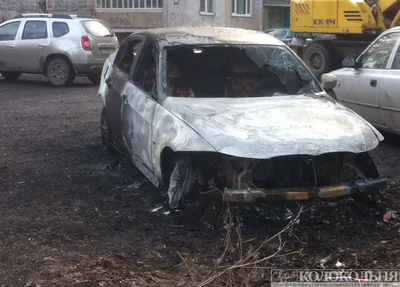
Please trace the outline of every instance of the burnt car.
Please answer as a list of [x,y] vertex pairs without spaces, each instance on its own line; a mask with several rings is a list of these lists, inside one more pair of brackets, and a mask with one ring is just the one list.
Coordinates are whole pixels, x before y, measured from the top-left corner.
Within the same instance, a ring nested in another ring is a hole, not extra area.
[[332,198],[351,194],[374,193],[384,188],[386,180],[379,176],[377,169],[369,154],[383,139],[382,135],[364,119],[338,102],[325,91],[333,88],[336,83],[335,76],[327,74],[320,84],[299,57],[279,40],[262,32],[241,29],[210,27],[179,27],[175,28],[160,28],[134,32],[124,41],[117,52],[111,55],[104,65],[99,92],[104,104],[101,115],[101,131],[103,143],[113,149],[128,155],[136,167],[157,187],[165,187],[168,191],[170,207],[176,208],[203,191],[207,191],[210,185],[223,191],[223,198],[230,202],[252,202],[268,200],[307,200],[319,198]]

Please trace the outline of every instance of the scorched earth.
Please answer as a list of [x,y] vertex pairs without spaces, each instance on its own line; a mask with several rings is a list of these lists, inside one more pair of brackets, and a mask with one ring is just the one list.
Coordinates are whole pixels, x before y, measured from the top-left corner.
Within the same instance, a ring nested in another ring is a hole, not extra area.
[[[219,208],[206,196],[197,204],[177,213],[167,215],[164,209],[154,210],[166,203],[166,193],[156,189],[125,159],[109,152],[101,146],[99,125],[101,101],[96,95],[98,88],[78,78],[73,87],[53,88],[42,77],[24,76],[18,82],[10,83],[0,78],[0,99],[2,110],[0,116],[0,286],[190,286],[195,282],[200,283],[211,277],[217,277],[206,286],[217,286],[219,278],[212,269],[222,254],[224,265],[233,267],[221,275],[234,282],[238,280],[259,282],[268,269],[248,271],[247,275],[236,273],[240,268],[232,266],[246,259],[230,247],[225,253],[227,228]],[[400,249],[398,245],[400,223],[395,215],[400,206],[399,185],[399,137],[385,135],[386,139],[372,154],[383,176],[388,178],[388,187],[376,203],[356,201],[351,199],[307,205],[298,219],[282,237],[285,245],[276,256],[261,263],[264,268],[321,268],[320,259],[328,258],[325,268],[334,268],[338,260],[347,268],[362,269],[396,268],[400,266]],[[299,209],[298,205],[260,207],[260,209],[243,207],[239,210],[232,210],[231,219],[237,228],[232,233],[232,242],[243,242],[243,253],[252,245],[254,252],[265,238],[279,232],[290,219],[294,219]],[[255,254],[259,260],[274,253],[279,245],[278,240],[271,240]],[[395,211],[387,223],[382,219],[387,210]],[[225,271],[220,265],[215,270]]]

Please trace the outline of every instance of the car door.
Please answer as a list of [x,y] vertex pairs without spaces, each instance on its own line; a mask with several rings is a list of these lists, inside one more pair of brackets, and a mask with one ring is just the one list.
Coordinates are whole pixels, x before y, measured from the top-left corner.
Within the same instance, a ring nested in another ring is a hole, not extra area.
[[382,120],[379,102],[382,84],[382,78],[389,63],[389,59],[394,46],[399,36],[399,32],[384,34],[375,40],[370,46],[366,48],[356,60],[357,68],[344,68],[334,73],[338,78],[339,88],[335,89],[335,93],[338,99],[361,116],[371,123],[378,126],[382,125]]
[[18,57],[16,56],[16,52],[15,48],[21,26],[21,20],[11,21],[7,22],[0,26],[0,71],[16,71],[18,66]]
[[144,41],[144,38],[140,36],[134,36],[136,37],[131,37],[125,40],[118,53],[115,60],[113,69],[109,77],[105,81],[108,87],[106,97],[106,106],[109,130],[110,134],[115,146],[118,150],[123,151],[124,147],[122,133],[122,123],[121,119],[122,97],[125,85],[128,81],[128,76],[136,58],[139,54]]
[[396,44],[393,50],[391,58],[389,61],[389,68],[384,73],[382,77],[381,84],[381,91],[379,100],[379,104],[381,109],[382,125],[383,128],[388,129],[399,134],[400,130],[400,63],[400,33],[396,33],[398,34],[398,39]]
[[17,41],[16,48],[16,52],[18,56],[18,64],[20,68],[20,71],[37,73],[35,72],[42,72],[43,65],[45,58],[46,50],[49,46],[50,42],[49,31],[49,19],[42,19],[40,20],[26,20],[24,26],[20,40]]
[[123,96],[122,112],[123,130],[123,135],[124,143],[128,150],[133,161],[140,171],[146,175],[155,185],[157,181],[153,176],[152,171],[153,171],[151,150],[152,140],[152,125],[154,110],[157,103],[157,83],[158,73],[156,51],[155,45],[151,42],[147,42],[143,49],[137,62],[135,62],[132,70],[131,77],[124,89]]

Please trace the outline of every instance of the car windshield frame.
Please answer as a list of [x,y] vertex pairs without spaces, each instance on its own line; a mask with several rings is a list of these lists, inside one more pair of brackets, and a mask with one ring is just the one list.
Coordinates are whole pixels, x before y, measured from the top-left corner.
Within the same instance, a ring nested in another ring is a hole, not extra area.
[[[272,48],[281,49],[285,51],[289,56],[293,58],[299,68],[303,70],[310,78],[310,83],[314,82],[314,87],[318,90],[311,93],[312,94],[317,94],[325,92],[320,83],[313,73],[309,69],[306,65],[292,50],[287,47],[283,45],[265,44],[212,44],[214,45],[206,44],[194,44],[192,45],[168,45],[164,46],[160,52],[159,68],[161,72],[159,75],[160,85],[161,89],[159,90],[157,95],[158,99],[161,104],[168,97],[172,97],[168,95],[167,72],[167,56],[168,50],[181,48],[200,49],[219,47],[224,48],[241,48],[245,49],[254,48]],[[292,96],[297,94],[280,94],[280,96]],[[225,98],[222,94],[221,97],[214,97],[217,98]],[[259,98],[257,97],[250,97],[247,98]],[[304,94],[310,94],[306,92]],[[267,97],[272,97],[270,96],[264,96]]]

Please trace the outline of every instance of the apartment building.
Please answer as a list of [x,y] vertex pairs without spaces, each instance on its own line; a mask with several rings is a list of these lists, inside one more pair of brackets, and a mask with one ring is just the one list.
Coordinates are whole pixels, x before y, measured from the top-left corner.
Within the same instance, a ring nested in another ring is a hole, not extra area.
[[[73,13],[83,15],[90,15],[106,21],[118,32],[130,32],[138,29],[168,26],[197,25],[214,25],[232,27],[240,27],[259,30],[263,28],[263,4],[262,0],[45,0],[49,14],[58,12],[67,13]],[[23,12],[39,12],[39,0],[2,0],[0,6],[1,10],[8,10]],[[4,9],[1,5],[10,7],[8,9]]]
[[262,19],[263,7],[263,2],[260,0],[165,0],[166,2],[164,8],[164,26],[182,26],[207,25],[231,27],[237,27],[256,30],[261,30],[263,27]]
[[263,30],[273,28],[290,27],[290,0],[264,0],[263,19]]

